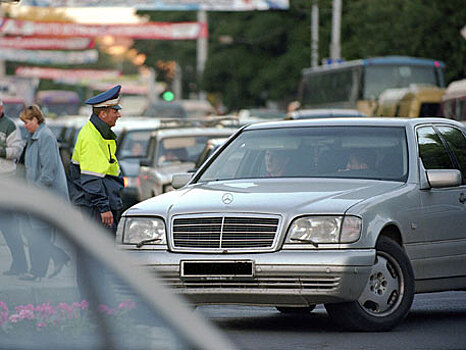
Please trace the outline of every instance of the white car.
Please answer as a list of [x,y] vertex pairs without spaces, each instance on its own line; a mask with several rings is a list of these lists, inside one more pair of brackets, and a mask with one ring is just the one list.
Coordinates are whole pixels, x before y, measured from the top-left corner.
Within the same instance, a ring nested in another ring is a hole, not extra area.
[[173,177],[173,187],[187,185],[177,190],[140,203],[125,212],[118,227],[117,240],[119,246],[138,258],[139,263],[162,273],[167,284],[196,304],[235,304],[276,306],[282,312],[310,310],[317,304],[323,304],[334,321],[346,328],[363,331],[386,331],[397,325],[408,314],[415,293],[466,289],[466,130],[461,123],[441,118],[392,119],[388,118],[334,118],[324,119],[272,122],[249,125],[241,129],[190,178],[187,174]]
[[150,139],[148,143],[146,158],[140,160],[140,166],[138,178],[140,185],[142,199],[147,199],[172,190],[171,183],[173,175],[177,173],[186,172],[193,169],[197,160],[209,139],[223,137],[229,137],[238,128],[237,124],[225,127],[187,127],[168,129],[162,129],[152,132]]

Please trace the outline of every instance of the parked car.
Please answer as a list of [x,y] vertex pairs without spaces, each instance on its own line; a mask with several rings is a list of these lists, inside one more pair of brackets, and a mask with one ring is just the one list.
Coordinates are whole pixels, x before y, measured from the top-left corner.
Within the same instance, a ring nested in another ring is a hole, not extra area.
[[243,127],[190,178],[190,174],[174,175],[172,184],[177,190],[140,203],[125,212],[119,225],[116,239],[119,246],[138,258],[140,263],[160,272],[170,286],[196,304],[235,304],[276,306],[282,312],[310,311],[317,304],[324,304],[333,321],[348,329],[363,331],[387,331],[400,323],[408,313],[415,293],[466,289],[466,128],[458,122],[440,118],[336,118],[258,123]]
[[88,116],[84,116],[78,115],[73,116],[64,116],[56,118],[51,118],[46,120],[46,123],[51,130],[57,138],[60,154],[66,173],[68,173],[69,166],[71,159],[71,155],[72,155],[79,131],[81,127],[85,125],[89,118]]
[[210,139],[207,141],[205,146],[195,163],[194,168],[196,170],[200,168],[205,161],[210,158],[215,151],[216,151],[226,142],[227,138],[213,138],[215,139]]
[[292,119],[290,120],[299,119],[325,118],[330,118],[353,117],[367,117],[364,113],[354,109],[338,109],[304,109],[298,110],[288,113],[284,119]]
[[120,166],[121,174],[124,180],[124,187],[120,193],[123,204],[123,211],[141,201],[140,186],[138,178],[140,164],[140,160],[145,158],[150,137],[152,132],[165,125],[163,120],[157,118],[143,117],[124,117],[118,120],[113,130],[117,136],[117,142],[118,144],[116,156]]
[[148,108],[143,112],[143,116],[149,117],[164,118],[188,118],[187,113],[185,109],[182,104],[176,101],[169,102],[163,101],[157,101],[150,104]]
[[179,102],[183,107],[186,112],[188,118],[202,118],[217,115],[215,108],[206,100],[179,100]]
[[[11,273],[0,273],[0,347],[6,349],[210,349],[231,349],[235,347],[215,327],[195,313],[182,301],[161,285],[157,276],[138,266],[125,254],[115,249],[114,242],[102,228],[89,220],[83,220],[81,212],[42,189],[32,188],[22,183],[2,178],[0,182],[0,203],[1,229],[5,229],[5,222],[14,218],[18,219],[16,231],[9,232],[10,239],[30,234],[26,227],[33,222],[42,225],[46,222],[54,233],[54,243],[65,249],[72,258],[56,277],[30,281]],[[5,272],[11,264],[11,257],[4,240],[4,234],[0,234],[0,269]],[[38,231],[34,231],[34,243],[45,252],[50,235],[41,236]],[[77,280],[76,273],[78,268],[84,271],[84,279]],[[75,264],[79,255],[80,265]]]
[[284,119],[285,115],[283,111],[275,109],[263,108],[252,108],[250,109],[243,109],[238,112],[238,117],[241,119],[250,119],[254,122],[258,120],[264,121],[267,120],[269,121],[274,120]]
[[139,179],[142,199],[147,199],[172,190],[171,183],[173,174],[178,173],[186,172],[194,168],[195,163],[204,148],[207,141],[212,138],[228,137],[238,128],[232,124],[226,127],[216,127],[212,126],[208,127],[191,127],[157,130],[152,133],[147,152],[147,158],[140,161]]

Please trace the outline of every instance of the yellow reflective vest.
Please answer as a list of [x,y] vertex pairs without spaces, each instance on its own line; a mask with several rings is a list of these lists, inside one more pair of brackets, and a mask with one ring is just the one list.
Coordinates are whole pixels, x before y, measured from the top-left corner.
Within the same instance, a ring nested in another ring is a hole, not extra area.
[[[69,187],[70,197],[73,203],[79,206],[83,206],[102,213],[110,210],[115,211],[120,210],[122,206],[120,195],[120,191],[124,187],[122,177],[119,176],[120,172],[119,165],[115,155],[116,149],[116,136],[97,116],[92,115],[89,121],[80,131],[73,153],[70,165],[69,174]],[[106,138],[102,137],[106,134]]]
[[115,156],[116,150],[116,140],[112,139],[104,139],[91,121],[88,121],[86,125],[80,131],[74,150],[72,158],[72,162],[79,165],[82,174],[92,175],[100,177],[104,177],[106,175],[118,176],[120,172],[118,161]]

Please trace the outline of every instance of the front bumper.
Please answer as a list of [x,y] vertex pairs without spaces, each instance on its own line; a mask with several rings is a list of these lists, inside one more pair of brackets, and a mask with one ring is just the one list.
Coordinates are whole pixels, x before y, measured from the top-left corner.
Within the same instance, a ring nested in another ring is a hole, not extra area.
[[[174,253],[165,251],[144,249],[138,250],[125,248],[142,265],[146,266],[159,274],[169,287],[173,289],[175,293],[183,295],[195,304],[232,304],[274,306],[306,306],[312,304],[352,301],[359,297],[368,280],[376,254],[374,249],[343,250],[325,250],[319,251],[305,250],[284,250],[272,253],[224,254],[214,254]],[[219,276],[197,277],[181,277],[181,261],[253,261],[253,277],[225,277]]]

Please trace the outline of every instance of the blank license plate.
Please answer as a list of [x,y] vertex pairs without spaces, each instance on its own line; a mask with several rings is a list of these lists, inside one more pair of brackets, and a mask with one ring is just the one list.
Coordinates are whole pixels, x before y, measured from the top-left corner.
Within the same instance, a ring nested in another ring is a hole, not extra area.
[[253,261],[181,261],[181,277],[197,277],[216,278],[239,277],[253,277]]

